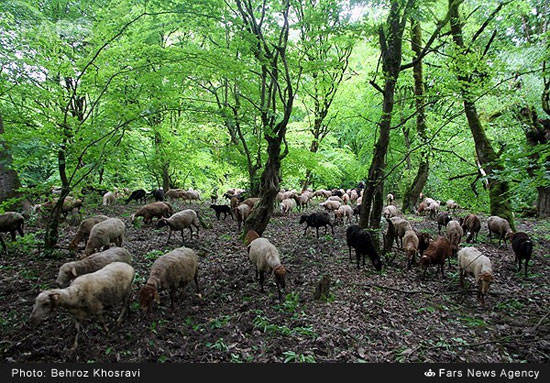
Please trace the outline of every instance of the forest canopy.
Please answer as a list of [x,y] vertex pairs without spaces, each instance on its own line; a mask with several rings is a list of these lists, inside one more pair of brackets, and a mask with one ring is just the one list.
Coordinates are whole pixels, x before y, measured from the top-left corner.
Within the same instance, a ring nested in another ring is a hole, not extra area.
[[[367,179],[384,114],[385,80],[394,75],[393,108],[390,114],[383,188],[403,197],[424,160],[429,161],[429,172],[423,192],[444,201],[450,197],[475,210],[490,212],[488,179],[501,179],[509,185],[505,195],[516,211],[534,208],[539,194],[550,185],[547,142],[530,139],[529,132],[548,129],[549,4],[541,0],[493,1],[344,1],[334,0],[278,1],[127,1],[7,0],[0,4],[0,108],[4,132],[2,136],[21,185],[45,189],[65,183],[73,191],[88,185],[137,188],[178,187],[209,191],[216,187],[241,187],[257,191],[268,156],[266,137],[279,121],[288,119],[281,150],[280,187],[290,189],[310,185],[316,188],[355,187],[360,179]],[[498,168],[488,173],[478,155],[463,103],[466,98],[475,103],[480,123],[497,156]],[[399,44],[401,68],[395,75],[385,68],[384,48],[394,55],[395,47],[386,41],[395,15],[402,35]],[[425,126],[419,133],[417,119],[419,112],[412,66],[421,59],[423,74],[422,112]],[[449,14],[452,2],[457,7],[465,47],[460,47],[454,39]],[[278,91],[265,94],[266,78],[274,75],[269,54],[284,57],[284,62],[276,62]],[[416,25],[421,33],[418,57],[411,42]],[[284,48],[280,41],[287,34]]]

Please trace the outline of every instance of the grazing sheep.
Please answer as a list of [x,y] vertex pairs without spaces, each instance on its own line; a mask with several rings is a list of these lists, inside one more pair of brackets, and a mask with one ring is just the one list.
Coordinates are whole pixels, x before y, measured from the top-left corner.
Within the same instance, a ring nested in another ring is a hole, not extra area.
[[394,195],[390,193],[389,195],[388,193],[386,197],[387,205],[391,205],[393,203],[394,199]]
[[447,225],[452,219],[448,212],[440,212],[437,216],[436,221],[437,219],[438,230],[438,234],[441,235],[441,227],[446,227]]
[[471,241],[476,242],[478,234],[481,228],[481,223],[480,218],[473,214],[469,214],[466,218],[461,218],[460,221],[463,231],[467,236],[466,243]]
[[447,200],[446,203],[446,207],[448,211],[454,210],[453,211],[453,212],[460,207],[454,200]]
[[359,268],[359,262],[362,254],[362,263],[365,268],[365,255],[368,255],[377,271],[382,270],[382,262],[374,247],[370,234],[358,225],[350,225],[346,231],[346,238],[349,251],[350,261],[352,261],[351,254],[351,248],[354,247],[356,254],[357,268]]
[[280,204],[280,209],[282,214],[285,215],[286,215],[292,211],[296,206],[296,202],[295,200],[291,198],[286,198],[288,199],[284,199]]
[[322,197],[327,198],[331,196],[332,195],[331,191],[329,191],[324,189],[320,189],[316,191],[315,191],[313,195],[313,197]]
[[508,221],[507,220],[497,216],[492,216],[488,218],[487,222],[489,234],[489,240],[492,241],[492,233],[498,234],[499,243],[499,247],[501,244],[501,240],[504,240],[505,246],[507,246],[506,240],[507,236],[510,240],[514,233],[511,229]]
[[527,277],[527,271],[528,263],[531,257],[532,253],[533,246],[532,242],[530,238],[526,233],[522,232],[518,232],[513,235],[511,240],[512,244],[512,248],[516,256],[516,260],[518,263],[518,272],[521,271],[521,263],[524,258],[525,260],[525,277]]
[[165,197],[165,194],[163,189],[161,186],[161,188],[154,190],[152,194],[156,202],[163,201],[164,201]]
[[443,278],[445,278],[444,271],[444,262],[446,258],[450,258],[452,254],[451,244],[447,238],[439,237],[430,243],[428,247],[424,252],[420,259],[420,263],[423,267],[423,278],[429,265],[438,265],[438,271],[441,270],[441,274]]
[[122,305],[122,310],[116,322],[116,326],[119,326],[128,308],[131,292],[131,286],[134,275],[134,269],[126,263],[120,262],[114,262],[97,271],[77,277],[66,289],[52,289],[41,292],[36,298],[30,318],[30,324],[34,328],[44,319],[61,308],[66,309],[75,320],[76,334],[72,348],[73,352],[77,348],[81,322],[92,314],[96,316],[104,326],[103,312],[105,308]]
[[393,225],[395,234],[395,240],[397,248],[403,248],[403,244],[402,240],[404,236],[406,231],[413,230],[411,224],[406,220],[400,217],[393,217],[389,219],[385,218],[389,225]]
[[430,203],[428,207],[426,209],[429,213],[430,218],[435,219],[435,218],[437,214],[440,210],[440,205],[439,201],[435,201],[431,203]]
[[131,217],[132,222],[138,217],[144,217],[144,223],[147,224],[151,223],[153,218],[157,217],[157,219],[170,217],[173,213],[173,209],[171,205],[164,201],[162,202],[156,202],[148,204],[142,207],[135,212]]
[[241,229],[241,224],[246,221],[247,218],[250,213],[251,209],[249,205],[245,204],[240,204],[242,205],[237,206],[235,210],[235,214],[238,226],[238,231],[242,230]]
[[126,249],[119,247],[113,247],[101,252],[93,254],[88,257],[78,261],[68,262],[64,264],[60,267],[56,281],[56,283],[59,287],[63,288],[67,286],[71,280],[81,275],[88,274],[96,271],[113,262],[123,262],[131,265],[131,255]]
[[260,292],[264,292],[264,274],[265,272],[274,274],[279,300],[282,300],[281,288],[285,292],[285,275],[287,271],[281,262],[279,253],[276,247],[265,238],[260,237],[252,241],[248,246],[249,259],[255,267],[256,273],[256,279],[259,273]]
[[326,212],[317,212],[309,215],[302,215],[299,221],[300,224],[306,222],[306,227],[304,231],[304,236],[305,236],[309,227],[314,227],[316,230],[316,235],[318,239],[319,237],[318,231],[319,227],[325,227],[325,235],[327,232],[327,226],[331,226],[332,234],[334,234],[334,230],[333,225],[330,221],[330,215]]
[[184,194],[184,190],[180,189],[170,189],[164,193],[165,198],[166,198],[171,201],[175,200],[176,199],[182,198],[184,197],[183,192]]
[[351,201],[356,201],[359,197],[359,196],[358,192],[354,189],[353,189],[348,193]]
[[[461,228],[459,221],[453,220],[448,223],[446,227],[447,237],[451,243],[452,251],[453,255],[457,253],[463,234],[462,226]],[[450,257],[449,260],[450,263]]]
[[460,283],[463,288],[464,286],[464,277],[467,275],[473,275],[478,285],[478,292],[477,296],[481,301],[483,306],[485,303],[484,297],[488,291],[491,283],[493,280],[492,265],[490,259],[482,254],[479,250],[473,247],[469,247],[460,250],[458,253],[458,261],[460,277]]
[[138,189],[138,190],[133,191],[129,197],[127,199],[125,203],[126,205],[133,200],[137,201],[141,201],[141,203],[145,203],[146,201],[146,191],[142,189]]
[[328,198],[327,197],[327,201],[336,201],[342,204],[343,204],[343,201],[341,197],[335,195],[333,196],[332,196]]
[[385,207],[384,208],[382,213],[384,218],[391,218],[396,216],[399,214],[399,210],[396,206],[392,205],[389,205]]
[[407,260],[407,268],[410,269],[412,264],[415,263],[415,257],[418,251],[419,243],[419,239],[416,234],[413,230],[407,230],[403,238],[403,245],[405,252]]
[[245,204],[249,206],[251,210],[259,203],[261,199],[259,198],[248,198],[243,201],[242,200],[242,204]]
[[261,237],[259,235],[256,231],[253,230],[251,230],[247,232],[243,242],[244,242],[245,246],[247,246],[254,240]]
[[182,211],[181,211],[174,214],[168,218],[161,218],[157,221],[156,228],[161,228],[168,225],[170,229],[168,238],[166,243],[169,243],[171,236],[173,231],[181,231],[182,241],[185,242],[184,233],[184,229],[189,228],[191,238],[192,240],[193,235],[192,225],[196,228],[198,238],[199,234],[199,221],[197,213],[191,209],[187,209]]
[[[64,200],[61,210],[62,215],[66,218],[67,214],[75,209],[79,211],[83,204],[82,200],[74,198],[68,195]],[[54,198],[54,199],[43,204],[42,204],[41,208],[43,208],[46,210],[51,210],[57,203],[59,198]]]
[[420,232],[416,232],[416,234],[419,240],[419,245],[418,249],[421,256],[422,256],[424,252],[429,246],[431,240],[433,239],[429,233]]
[[98,223],[92,227],[89,238],[84,251],[84,255],[88,256],[97,251],[101,251],[101,249],[108,249],[113,242],[120,247],[123,243],[125,232],[125,225],[119,218],[109,218]]
[[[24,218],[21,214],[14,212],[6,212],[0,216],[0,233],[3,233],[10,232],[13,242],[16,238],[16,233],[17,231],[22,238],[24,235],[23,229],[24,223]],[[0,235],[0,241],[6,255],[8,254],[6,245],[3,239],[1,234]]]
[[353,209],[351,206],[347,205],[343,205],[336,211],[335,212],[335,223],[337,222],[336,221],[341,219],[343,224],[344,222],[344,217],[347,217],[349,223],[351,224],[353,213]]
[[423,215],[427,208],[427,206],[425,202],[421,202],[418,207],[417,210],[417,214],[419,215]]
[[309,202],[310,198],[310,196],[305,192],[300,195],[297,195],[293,196],[294,200],[295,200],[297,205],[297,208],[299,211],[303,211],[307,206]]
[[188,201],[189,202],[191,202],[191,200],[196,200],[201,201],[200,194],[199,192],[191,189],[187,190],[189,191],[182,191],[181,196],[181,198]]
[[105,193],[102,198],[103,202],[102,201],[103,206],[107,206],[115,203],[117,196],[118,193],[108,191],[110,192]]
[[428,208],[432,203],[437,202],[434,199],[427,197],[424,200],[425,205],[426,203],[426,208]]
[[151,312],[153,300],[158,304],[160,303],[159,291],[168,289],[170,293],[171,306],[174,310],[177,290],[182,289],[190,282],[194,280],[196,287],[197,293],[200,294],[198,280],[198,262],[199,258],[192,249],[181,247],[174,250],[156,259],[152,266],[149,278],[146,283],[141,289],[139,293],[139,300],[141,309],[147,312]]
[[106,220],[110,217],[103,215],[98,215],[93,217],[86,219],[81,222],[75,235],[73,239],[69,245],[69,250],[76,251],[81,240],[84,240],[84,245],[86,246],[92,227],[98,223]]
[[340,202],[336,201],[326,201],[318,204],[326,209],[326,211],[332,211],[339,210],[337,209],[341,206]]
[[225,220],[228,213],[230,215],[231,219],[233,219],[233,215],[230,206],[226,205],[219,205],[211,204],[209,207],[215,211],[216,217],[218,221],[220,220],[220,216],[223,212],[224,216],[223,220],[224,219]]

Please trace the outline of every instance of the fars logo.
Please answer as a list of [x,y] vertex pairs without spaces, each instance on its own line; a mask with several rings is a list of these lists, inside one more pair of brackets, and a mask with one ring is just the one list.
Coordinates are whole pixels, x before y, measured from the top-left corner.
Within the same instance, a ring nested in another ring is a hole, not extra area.
[[433,377],[437,374],[433,371],[432,370],[432,369],[427,370],[429,371],[424,372],[424,375],[427,377]]

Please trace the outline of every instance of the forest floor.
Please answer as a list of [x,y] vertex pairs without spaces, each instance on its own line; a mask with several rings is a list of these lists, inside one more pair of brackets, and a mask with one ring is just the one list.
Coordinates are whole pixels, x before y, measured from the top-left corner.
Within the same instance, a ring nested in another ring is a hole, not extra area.
[[[313,229],[303,236],[304,226],[298,224],[299,213],[273,218],[264,235],[279,248],[283,262],[288,269],[285,300],[279,303],[272,275],[266,278],[266,293],[261,294],[244,246],[237,236],[235,220],[216,221],[214,213],[205,202],[191,207],[199,211],[210,229],[201,228],[200,237],[190,240],[187,230],[185,245],[194,249],[200,257],[199,276],[202,297],[197,296],[194,284],[188,284],[182,299],[173,312],[167,292],[161,292],[161,302],[148,317],[139,310],[136,297],[156,257],[182,244],[180,235],[173,234],[170,244],[166,244],[168,228],[156,229],[142,223],[132,224],[129,217],[138,207],[134,204],[84,209],[85,217],[100,213],[124,219],[127,230],[126,247],[133,256],[136,275],[131,311],[119,330],[107,335],[96,321],[86,321],[80,337],[76,360],[87,362],[406,362],[548,362],[550,353],[550,220],[517,219],[518,230],[530,233],[535,245],[528,278],[517,272],[511,245],[499,247],[487,241],[486,217],[482,217],[482,228],[477,245],[492,261],[495,278],[483,308],[477,300],[473,278],[468,278],[466,291],[460,288],[455,257],[450,268],[445,264],[446,278],[441,280],[434,267],[422,279],[420,267],[407,271],[403,253],[397,250],[394,262],[376,273],[367,257],[367,267],[359,270],[349,260],[345,237],[345,225],[336,225],[334,234],[321,235],[317,240]],[[33,331],[27,323],[36,296],[42,289],[53,288],[59,265],[76,258],[66,249],[77,229],[66,222],[61,226],[60,248],[54,256],[44,257],[40,249],[43,237],[43,225],[37,221],[26,224],[27,235],[9,246],[10,256],[0,255],[0,355],[3,362],[58,362],[75,360],[68,352],[74,336],[74,326],[69,314],[62,313],[45,321]],[[332,280],[329,299],[323,302],[313,300],[315,285],[326,273]],[[425,217],[407,216],[415,228],[437,234],[437,223]],[[109,325],[113,324],[117,309],[106,318]]]

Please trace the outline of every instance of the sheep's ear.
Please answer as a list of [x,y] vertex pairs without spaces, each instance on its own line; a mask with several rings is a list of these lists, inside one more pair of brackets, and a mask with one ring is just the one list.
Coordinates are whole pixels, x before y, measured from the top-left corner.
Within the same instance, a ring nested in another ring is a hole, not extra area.
[[157,291],[155,291],[154,294],[154,301],[158,304],[160,304],[160,297]]
[[72,267],[71,272],[74,277],[75,277],[79,276],[77,274],[76,268],[74,267]]

